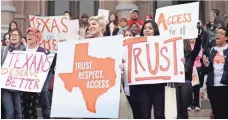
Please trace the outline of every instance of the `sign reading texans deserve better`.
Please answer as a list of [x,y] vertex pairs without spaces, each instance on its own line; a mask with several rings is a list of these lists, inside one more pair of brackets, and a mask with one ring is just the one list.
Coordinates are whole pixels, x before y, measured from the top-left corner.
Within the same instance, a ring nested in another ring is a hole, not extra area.
[[1,71],[1,87],[5,89],[18,90],[18,91],[35,92],[41,92],[41,90],[46,79],[52,63],[55,54],[51,54],[47,55],[43,53],[39,52],[35,52],[17,51],[12,51],[14,52],[9,52],[3,65]]

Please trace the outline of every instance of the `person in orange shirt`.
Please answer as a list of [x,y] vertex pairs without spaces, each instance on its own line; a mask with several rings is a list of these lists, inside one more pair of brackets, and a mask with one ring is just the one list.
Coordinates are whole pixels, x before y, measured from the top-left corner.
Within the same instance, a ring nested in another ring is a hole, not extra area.
[[[138,10],[133,10],[131,16],[131,20],[128,21],[128,25],[132,25],[134,23],[136,23],[139,27],[141,29],[143,24],[145,23],[143,21],[139,19],[139,14]],[[131,26],[129,26],[129,27],[130,27]]]

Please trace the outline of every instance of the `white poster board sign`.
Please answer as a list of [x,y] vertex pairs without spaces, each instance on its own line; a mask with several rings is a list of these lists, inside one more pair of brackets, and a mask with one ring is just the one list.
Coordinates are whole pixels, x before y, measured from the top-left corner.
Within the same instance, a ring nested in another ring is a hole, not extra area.
[[63,42],[69,39],[73,39],[78,40],[78,36],[79,26],[78,20],[69,20],[69,18],[65,16],[37,16],[29,15],[30,25],[32,27],[39,29],[42,33],[42,39],[40,42],[41,47],[44,47],[45,49],[49,49],[50,51],[55,52],[58,50],[57,45],[59,42]]
[[148,84],[166,83],[170,82],[183,83],[185,82],[185,74],[184,65],[182,61],[180,60],[185,57],[184,56],[183,41],[181,37],[168,38],[160,36],[155,36],[151,37],[139,37],[127,39],[124,42],[124,56],[123,58],[125,62],[124,65],[124,70],[125,82],[129,82],[129,85]]
[[193,3],[183,4],[170,6],[159,8],[156,11],[155,21],[158,25],[160,33],[160,35],[164,36],[168,36],[172,37],[177,36],[182,36],[183,39],[186,39],[197,38],[198,32],[197,27],[197,23],[199,19],[199,2],[195,2]]
[[108,24],[109,21],[109,10],[102,9],[98,9],[98,16],[104,16],[105,19]]
[[107,37],[95,38],[86,40],[74,41],[70,41],[59,43],[59,49],[57,53],[58,58],[57,59],[53,96],[51,112],[51,117],[59,117],[82,118],[118,118],[119,109],[120,93],[120,86],[121,72],[119,67],[122,61],[123,37],[121,36],[114,36],[112,37]]
[[9,52],[3,65],[1,71],[1,88],[14,90],[30,92],[41,92],[43,86],[49,72],[54,56],[54,54],[51,54],[47,55],[41,52],[36,52],[16,51],[12,51],[14,52]]

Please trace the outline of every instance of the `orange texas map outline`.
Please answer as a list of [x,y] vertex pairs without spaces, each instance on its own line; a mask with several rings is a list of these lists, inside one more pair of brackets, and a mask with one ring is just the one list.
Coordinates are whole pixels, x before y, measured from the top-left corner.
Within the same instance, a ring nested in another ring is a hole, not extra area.
[[[72,91],[73,87],[79,87],[79,88],[81,91],[83,96],[86,103],[87,110],[91,112],[96,113],[96,102],[99,96],[100,96],[105,93],[111,88],[115,85],[116,79],[115,64],[115,60],[111,58],[103,58],[105,59],[100,58],[92,57],[88,55],[88,49],[89,45],[86,43],[82,43],[84,44],[76,44],[75,47],[74,61],[73,72],[69,73],[59,73],[60,78],[63,80],[66,90],[68,90],[70,92]],[[79,76],[79,72],[88,71],[103,71],[102,74],[103,78],[95,79],[97,78],[84,79],[80,79]],[[100,82],[101,81],[104,80],[108,81],[108,87],[94,88],[87,88],[87,82],[90,81],[96,81]],[[85,62],[89,62],[87,61],[92,61],[91,69],[87,70],[77,70],[76,67],[76,63]]]

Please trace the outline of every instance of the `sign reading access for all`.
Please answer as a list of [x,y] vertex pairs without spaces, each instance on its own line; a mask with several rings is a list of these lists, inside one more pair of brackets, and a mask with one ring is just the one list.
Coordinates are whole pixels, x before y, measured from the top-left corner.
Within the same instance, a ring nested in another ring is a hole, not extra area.
[[[62,117],[85,118],[118,118],[119,109],[120,93],[120,88],[121,72],[119,66],[122,62],[123,36],[114,36],[110,37],[95,38],[86,40],[74,41],[70,41],[59,43],[59,48],[60,48],[57,52],[58,57],[56,65],[55,79],[53,96],[52,103],[51,113],[51,117]],[[61,112],[66,111],[68,112]]]
[[30,22],[30,26],[39,29],[42,33],[42,39],[40,43],[41,47],[43,47],[53,52],[56,52],[58,49],[58,43],[61,42],[65,41],[69,39],[73,39],[78,40],[78,36],[79,26],[78,20],[69,20],[69,18],[65,16],[49,16],[45,17],[35,16],[29,15]]
[[1,88],[14,90],[30,92],[41,92],[44,83],[46,79],[55,54],[51,54],[47,55],[43,53],[39,52],[34,53],[36,52],[16,51],[12,51],[14,52],[9,52],[3,65],[1,71]]
[[163,7],[156,10],[155,22],[158,24],[160,35],[165,36],[172,36],[170,37],[177,36],[182,36],[183,39],[186,39],[197,38],[198,34],[197,25],[197,23],[199,19],[199,2],[193,2],[195,3],[191,3],[178,5]]
[[124,42],[124,56],[123,58],[125,62],[124,65],[125,74],[124,72],[125,80],[125,81],[129,83],[129,85],[146,84],[153,84],[162,83],[175,82],[184,83],[185,79],[184,63],[180,59],[184,58],[183,45],[183,41],[181,37],[175,37],[171,38],[159,36],[154,36],[152,37],[141,37],[126,39]]

